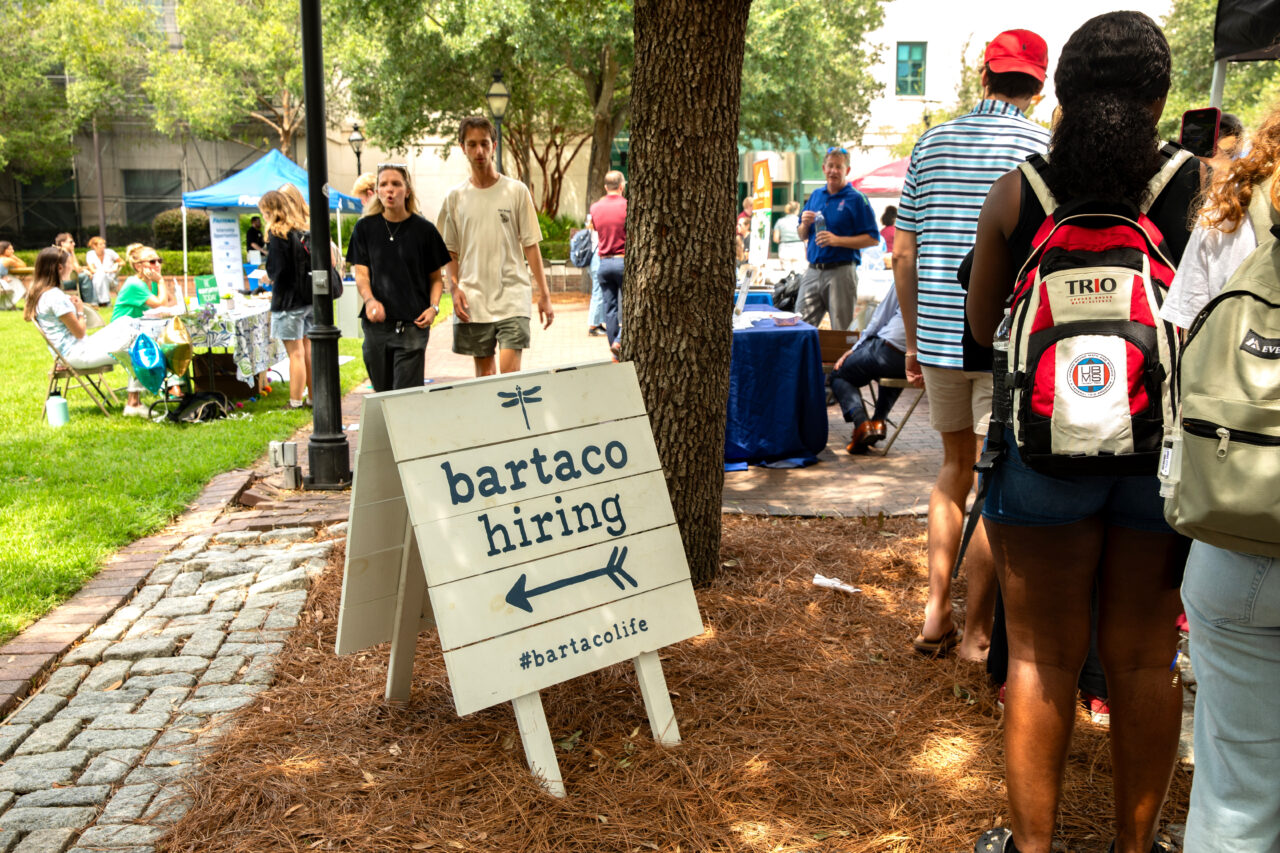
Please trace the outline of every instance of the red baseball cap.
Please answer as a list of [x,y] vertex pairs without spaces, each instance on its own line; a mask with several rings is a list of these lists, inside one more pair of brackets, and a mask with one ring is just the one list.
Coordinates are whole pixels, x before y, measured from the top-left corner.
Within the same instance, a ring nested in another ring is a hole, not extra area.
[[995,73],[1019,72],[1031,75],[1041,81],[1045,80],[1048,63],[1048,50],[1046,42],[1037,34],[1031,31],[1020,29],[1005,31],[996,36],[986,47],[984,61]]

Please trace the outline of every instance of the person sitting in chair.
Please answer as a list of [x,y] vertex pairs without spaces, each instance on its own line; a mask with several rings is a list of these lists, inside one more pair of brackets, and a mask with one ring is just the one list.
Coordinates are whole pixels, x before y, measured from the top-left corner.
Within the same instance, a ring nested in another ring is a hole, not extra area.
[[[35,323],[66,363],[77,369],[88,369],[115,364],[115,355],[126,354],[139,332],[138,320],[121,316],[92,336],[87,336],[85,307],[77,295],[62,291],[61,284],[73,272],[71,255],[55,246],[42,249],[37,256],[34,266],[33,283],[24,307],[24,319]],[[141,405],[141,384],[131,375],[127,390],[127,401],[123,415],[146,417],[149,410]],[[122,364],[129,364],[128,359],[122,359]]]
[[868,418],[859,389],[872,381],[886,378],[905,379],[905,363],[906,343],[902,316],[894,288],[890,288],[855,345],[837,360],[831,379],[831,389],[841,408],[845,421],[855,425],[846,450],[853,455],[867,454],[871,446],[886,437],[885,420],[901,393],[901,388],[879,387],[872,418]]

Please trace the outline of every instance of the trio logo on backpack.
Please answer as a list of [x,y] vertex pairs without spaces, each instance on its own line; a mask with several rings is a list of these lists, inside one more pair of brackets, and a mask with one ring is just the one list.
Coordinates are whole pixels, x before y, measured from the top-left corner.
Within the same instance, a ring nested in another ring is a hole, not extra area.
[[1253,330],[1249,329],[1239,349],[1260,357],[1270,359],[1280,359],[1280,338],[1271,338],[1263,337]]
[[1109,304],[1113,302],[1116,297],[1119,286],[1117,279],[1112,277],[1097,277],[1093,278],[1066,279],[1061,282],[1066,286],[1069,305],[1078,305],[1102,303]]
[[1067,384],[1077,395],[1088,398],[1098,397],[1110,390],[1115,380],[1115,370],[1111,360],[1102,355],[1095,353],[1086,353],[1072,361],[1067,372]]

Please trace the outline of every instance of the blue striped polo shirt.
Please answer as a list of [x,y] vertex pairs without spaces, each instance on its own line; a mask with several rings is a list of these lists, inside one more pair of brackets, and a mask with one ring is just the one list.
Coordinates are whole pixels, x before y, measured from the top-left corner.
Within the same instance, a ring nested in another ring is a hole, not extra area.
[[919,362],[928,366],[962,369],[964,292],[956,278],[957,267],[974,244],[979,213],[992,183],[1034,153],[1046,153],[1050,132],[1026,118],[1016,106],[999,100],[985,99],[969,113],[926,131],[914,146],[902,193],[896,224],[897,229],[916,233],[918,284],[916,337]]

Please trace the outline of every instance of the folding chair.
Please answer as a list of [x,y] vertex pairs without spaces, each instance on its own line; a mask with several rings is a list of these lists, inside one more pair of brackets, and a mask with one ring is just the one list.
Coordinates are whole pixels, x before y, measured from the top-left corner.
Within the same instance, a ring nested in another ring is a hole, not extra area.
[[115,364],[110,364],[92,368],[78,369],[71,366],[61,355],[38,324],[34,324],[39,331],[54,359],[49,374],[49,383],[39,416],[43,418],[45,403],[55,391],[65,398],[73,387],[73,380],[98,406],[105,416],[110,414],[108,406],[119,405],[119,400],[104,379],[99,378],[114,371]]

